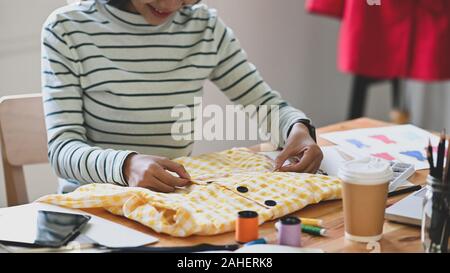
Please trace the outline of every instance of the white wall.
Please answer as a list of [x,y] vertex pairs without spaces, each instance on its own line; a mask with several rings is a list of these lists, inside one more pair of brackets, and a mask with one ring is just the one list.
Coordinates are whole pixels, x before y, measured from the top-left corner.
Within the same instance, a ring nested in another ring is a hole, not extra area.
[[[284,0],[280,1],[268,0],[204,0],[212,7],[216,7],[226,23],[233,28],[253,63],[258,67],[268,83],[293,105],[301,109],[311,116],[317,125],[321,126],[345,119],[348,106],[350,78],[341,74],[336,71],[336,42],[339,26],[337,21],[309,15],[304,12],[304,0]],[[65,2],[64,0],[16,0],[12,1],[0,1],[0,95],[17,94],[39,92],[40,80],[40,64],[39,43],[40,27],[50,12]],[[56,189],[55,178],[47,165],[27,168],[27,176],[30,187],[31,200]],[[379,86],[372,92],[369,113],[371,117],[385,119],[390,104],[386,86]],[[249,142],[202,142],[195,145],[195,153],[224,149],[234,146],[249,145]],[[204,94],[206,103],[224,104],[224,96],[209,83]],[[0,178],[0,207],[5,205],[3,174]]]
[[[65,2],[61,0],[42,0],[38,1],[20,0],[14,1],[0,1],[0,96],[16,94],[33,93],[40,92],[40,29],[49,13]],[[45,194],[55,191],[57,185],[55,176],[52,173],[48,164],[26,167],[25,174],[29,191],[30,199],[33,200]],[[3,166],[1,166],[0,181],[0,207],[7,205],[4,187]]]
[[[293,0],[274,1],[270,0],[203,0],[211,7],[217,8],[219,15],[235,32],[250,59],[258,68],[267,82],[271,85],[273,89],[278,90],[286,100],[294,106],[301,109],[309,115],[317,126],[322,126],[346,119],[350,92],[350,76],[346,76],[336,71],[336,47],[339,30],[339,21],[327,18],[315,16],[306,13],[304,9],[305,1]],[[389,86],[382,84],[371,89],[367,113],[370,117],[387,120],[390,104]],[[226,101],[225,97],[211,85],[205,91],[205,102],[215,103]],[[224,141],[213,145],[218,150],[250,143],[252,142]],[[195,152],[202,152],[210,150],[212,146],[205,141],[200,141],[196,147]]]
[[406,95],[406,101],[405,101],[407,109],[410,109],[411,115],[411,122],[421,127],[439,132],[444,128],[447,128],[448,133],[450,126],[450,81],[446,81],[427,84],[415,81],[408,81],[405,83]]

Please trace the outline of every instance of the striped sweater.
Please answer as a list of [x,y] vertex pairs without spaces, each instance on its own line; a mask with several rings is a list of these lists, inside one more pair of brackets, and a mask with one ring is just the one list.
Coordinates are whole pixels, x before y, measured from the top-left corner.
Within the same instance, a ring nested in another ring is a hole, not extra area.
[[[256,69],[247,59],[232,31],[216,16],[216,12],[202,5],[184,7],[165,23],[157,26],[150,25],[138,14],[127,12],[97,1],[85,1],[58,9],[47,19],[42,31],[42,79],[43,101],[48,137],[48,156],[53,169],[59,177],[71,182],[76,186],[88,183],[109,183],[127,186],[122,170],[126,157],[133,152],[174,158],[189,155],[193,147],[193,140],[176,140],[171,137],[171,128],[176,119],[172,117],[171,110],[175,105],[183,104],[195,111],[194,98],[202,95],[204,82],[209,79],[234,103],[242,105],[280,105],[280,139],[285,140],[290,126],[300,119],[306,118],[302,112],[290,106],[280,98],[279,93],[270,89]],[[182,122],[194,123],[195,117]],[[181,134],[193,134],[192,130]]]

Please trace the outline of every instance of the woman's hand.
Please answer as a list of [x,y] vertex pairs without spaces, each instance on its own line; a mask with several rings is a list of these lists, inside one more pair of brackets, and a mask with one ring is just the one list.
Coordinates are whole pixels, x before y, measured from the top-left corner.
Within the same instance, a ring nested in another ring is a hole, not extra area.
[[[293,126],[284,148],[275,160],[275,170],[285,172],[293,172],[316,173],[319,168],[323,158],[323,154],[319,146],[315,142],[310,135],[307,127],[303,123],[298,123]],[[289,159],[293,159],[294,162],[283,166],[284,162]]]
[[[135,154],[134,154],[129,155],[125,161],[123,169],[124,175],[127,182],[130,187],[143,187],[155,191],[167,193],[174,192],[176,187],[183,187],[189,184],[191,177],[182,165],[163,157]],[[175,172],[179,177],[174,176],[167,171]]]

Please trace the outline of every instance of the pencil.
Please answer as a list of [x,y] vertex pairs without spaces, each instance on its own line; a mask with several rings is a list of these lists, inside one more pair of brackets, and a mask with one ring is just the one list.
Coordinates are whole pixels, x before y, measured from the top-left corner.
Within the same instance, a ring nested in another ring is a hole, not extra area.
[[[450,151],[447,151],[446,168],[445,167],[444,179],[444,183],[447,183],[445,184],[450,185],[450,172],[449,174],[450,170]],[[450,149],[450,144],[449,147]]]
[[388,197],[390,198],[393,197],[407,193],[415,192],[421,189],[422,187],[419,185],[416,185],[412,186],[400,189],[400,190],[393,191],[388,193]]
[[308,234],[319,236],[325,236],[327,232],[327,230],[323,228],[313,226],[305,225],[302,224],[302,232],[304,232]]
[[444,174],[444,161],[445,155],[446,139],[445,128],[441,134],[441,136],[440,141],[438,147],[437,163],[436,168],[436,174],[439,180],[443,178]]
[[323,225],[323,221],[319,219],[303,218],[301,218],[301,220],[302,224],[312,226],[318,227],[322,227]]
[[436,171],[434,165],[433,148],[432,149],[431,139],[429,139],[429,143],[427,151],[427,156],[430,167],[430,175],[436,178]]

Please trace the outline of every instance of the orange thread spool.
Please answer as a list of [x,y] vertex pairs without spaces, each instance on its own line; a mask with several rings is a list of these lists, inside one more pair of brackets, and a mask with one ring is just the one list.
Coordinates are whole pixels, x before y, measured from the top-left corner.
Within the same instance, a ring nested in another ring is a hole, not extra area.
[[258,239],[259,234],[258,233],[258,223],[259,225],[258,217],[258,213],[254,211],[241,211],[238,213],[238,217],[236,221],[236,229],[235,238],[238,243],[246,243]]

